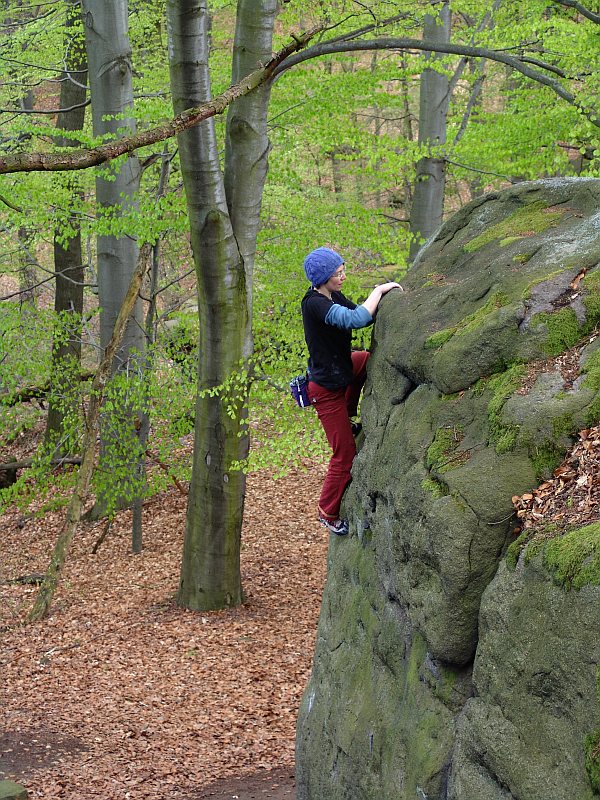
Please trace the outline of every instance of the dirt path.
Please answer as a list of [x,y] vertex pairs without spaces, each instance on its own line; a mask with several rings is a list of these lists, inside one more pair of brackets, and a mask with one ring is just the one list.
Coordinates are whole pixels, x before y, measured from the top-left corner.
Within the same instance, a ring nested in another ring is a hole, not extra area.
[[180,610],[173,601],[178,579],[186,499],[175,491],[154,499],[145,509],[145,550],[139,557],[129,554],[130,516],[122,513],[96,555],[90,552],[102,529],[102,523],[84,525],[79,532],[49,618],[40,624],[18,627],[35,595],[36,587],[5,582],[44,571],[62,515],[54,512],[38,519],[15,511],[2,516],[0,543],[0,699],[4,725],[0,733],[0,775],[26,784],[32,798],[90,798],[136,800],[235,800],[294,800],[294,720],[309,675],[325,571],[328,537],[314,517],[323,468],[274,481],[266,474],[250,476],[242,550],[242,573],[247,602],[237,610],[200,614]]

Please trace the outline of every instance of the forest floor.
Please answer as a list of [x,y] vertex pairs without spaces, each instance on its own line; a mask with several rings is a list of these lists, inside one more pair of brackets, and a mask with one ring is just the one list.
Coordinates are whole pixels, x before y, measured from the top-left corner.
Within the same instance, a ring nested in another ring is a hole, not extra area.
[[264,472],[249,476],[242,544],[242,574],[246,603],[235,610],[197,614],[180,609],[173,600],[178,584],[186,501],[176,488],[149,501],[144,510],[144,551],[139,555],[130,554],[130,513],[120,513],[95,556],[91,552],[105,525],[101,522],[80,525],[48,618],[39,624],[22,625],[38,586],[13,581],[44,572],[63,516],[59,511],[37,517],[14,510],[2,515],[0,542],[0,689],[3,725],[0,731],[0,776],[26,785],[32,798],[90,798],[136,800],[220,800],[293,800],[295,724],[300,700],[310,674],[327,559],[328,535],[316,520],[315,509],[325,466],[319,465],[307,472],[297,471],[277,481]]
[[[266,471],[249,476],[242,540],[242,577],[247,601],[235,610],[198,614],[181,609],[175,604],[187,500],[176,488],[151,499],[144,508],[144,551],[139,555],[130,554],[130,512],[119,514],[96,554],[91,553],[105,526],[104,521],[80,525],[48,618],[41,623],[22,625],[38,589],[23,579],[44,573],[64,512],[46,512],[42,517],[12,509],[0,519],[0,694],[4,725],[0,730],[0,775],[26,785],[32,798],[155,800],[294,800],[294,729],[301,697],[309,678],[327,564],[328,535],[316,520],[315,509],[325,466],[320,464],[275,481]],[[513,499],[518,523],[515,530],[546,538],[597,521],[600,504],[600,425],[584,430],[553,476],[531,491]],[[532,380],[546,365],[531,367]]]

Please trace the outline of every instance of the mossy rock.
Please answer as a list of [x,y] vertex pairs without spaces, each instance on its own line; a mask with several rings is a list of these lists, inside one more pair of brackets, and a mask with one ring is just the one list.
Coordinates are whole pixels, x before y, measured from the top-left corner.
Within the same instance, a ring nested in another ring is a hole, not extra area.
[[527,561],[520,559],[517,570],[509,571],[503,563],[483,596],[480,620],[480,639],[473,673],[475,697],[467,701],[458,730],[448,790],[448,800],[471,800],[475,798],[505,798],[503,787],[511,786],[511,796],[520,800],[546,800],[550,797],[560,800],[592,800],[595,795],[593,738],[600,729],[600,708],[597,684],[597,666],[600,661],[600,639],[597,634],[600,609],[600,587],[588,584],[577,591],[568,591],[549,574],[545,561],[545,550],[543,546]]
[[[405,293],[389,297],[380,307],[375,334],[377,347],[382,349],[385,360],[414,383],[429,382],[446,394],[467,389],[479,379],[507,368],[510,364],[541,358],[575,341],[599,319],[600,293],[599,289],[600,234],[593,218],[600,203],[600,181],[594,178],[526,183],[473,201],[441,227],[435,237],[426,244],[403,280]],[[527,236],[498,248],[498,226],[534,218],[549,224],[518,227]],[[569,288],[573,280],[584,272],[577,293]],[[494,233],[487,246],[481,242]],[[432,282],[427,278],[433,274],[438,277]]]
[[0,780],[0,800],[26,800],[29,796],[28,791],[21,785],[9,780]]
[[567,589],[579,589],[587,585],[600,585],[600,521],[553,538],[546,546],[544,557],[546,566],[558,582]]
[[[591,534],[585,533],[572,553],[569,541],[511,544],[516,520],[511,497],[533,489],[564,453],[578,429],[600,412],[600,348],[585,348],[581,377],[567,390],[558,371],[544,372],[527,392],[520,392],[530,361],[567,347],[598,319],[600,246],[600,179],[568,179],[524,183],[474,200],[449,219],[424,247],[402,282],[406,292],[386,295],[378,311],[362,408],[365,442],[355,460],[341,512],[350,520],[350,536],[332,542],[312,675],[298,719],[297,800],[414,800],[505,800],[509,786],[513,800],[589,800],[596,755],[591,737],[600,729],[600,715],[595,696],[595,663],[600,662],[597,622],[600,596]],[[471,697],[471,669],[475,658],[476,696]]]
[[543,232],[550,228],[558,225],[562,217],[567,211],[563,208],[555,208],[548,205],[546,201],[540,199],[531,203],[525,204],[500,222],[490,226],[483,232],[465,244],[464,249],[468,252],[473,252],[499,239],[501,248],[524,237],[530,237]]

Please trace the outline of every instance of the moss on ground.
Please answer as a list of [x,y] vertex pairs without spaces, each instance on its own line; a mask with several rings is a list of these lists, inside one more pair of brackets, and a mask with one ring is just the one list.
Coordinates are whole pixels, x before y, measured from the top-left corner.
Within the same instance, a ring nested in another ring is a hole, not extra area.
[[466,316],[459,322],[453,326],[437,332],[428,337],[423,346],[428,349],[435,349],[440,347],[455,335],[461,335],[477,329],[488,316],[498,309],[508,304],[509,300],[508,296],[502,292],[496,292],[489,300],[474,312]]
[[456,328],[449,328],[435,333],[428,337],[423,345],[427,349],[436,349],[440,347],[453,337],[456,331]]
[[529,528],[523,531],[519,536],[509,547],[507,551],[506,558],[507,567],[513,572],[521,556],[524,552],[524,563],[528,564],[533,557],[539,553],[547,542],[560,534],[560,530],[555,523],[547,523],[535,528]]
[[588,319],[588,324],[595,325],[600,318],[600,268],[585,276],[582,281],[583,288],[586,290],[583,300],[586,310],[586,315]]
[[523,264],[527,263],[532,257],[533,253],[521,253],[523,254],[518,254],[513,257],[513,262]]
[[528,235],[542,232],[550,227],[557,225],[565,212],[564,210],[552,210],[542,201],[537,201],[524,206],[497,224],[491,226],[464,246],[465,251],[473,252],[496,240],[504,240],[505,244]]
[[579,589],[587,585],[600,585],[600,523],[595,523],[551,539],[545,550],[544,561],[546,566],[558,582],[567,589]]
[[520,428],[515,424],[505,425],[501,420],[502,409],[508,399],[521,385],[522,381],[526,374],[526,368],[520,364],[516,364],[503,372],[494,376],[488,380],[486,388],[492,392],[492,396],[488,404],[488,419],[491,440],[495,445],[497,454],[508,452],[514,448]]
[[596,794],[600,796],[600,729],[593,734],[588,735],[584,740],[585,766],[593,789]]
[[515,570],[521,554],[526,547],[531,536],[531,530],[526,530],[520,534],[520,535],[515,541],[511,543],[507,550],[506,557],[506,563],[509,570],[514,571]]
[[572,413],[566,412],[552,419],[552,427],[553,435],[557,440],[563,436],[570,436],[575,432],[576,426]]
[[590,388],[595,391],[600,390],[600,347],[587,359],[582,368],[582,373],[586,375],[583,385]]

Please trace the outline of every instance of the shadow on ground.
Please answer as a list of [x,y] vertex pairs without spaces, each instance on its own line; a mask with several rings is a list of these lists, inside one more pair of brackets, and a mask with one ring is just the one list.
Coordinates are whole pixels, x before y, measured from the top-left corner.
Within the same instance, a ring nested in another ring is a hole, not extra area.
[[34,770],[53,765],[64,757],[83,752],[87,749],[81,740],[74,737],[61,735],[48,728],[41,728],[34,731],[22,732],[8,731],[0,734],[0,779],[26,779]]
[[262,771],[249,775],[217,781],[201,790],[200,794],[189,796],[188,800],[294,800],[296,795],[295,790],[295,779],[291,768],[275,770]]

